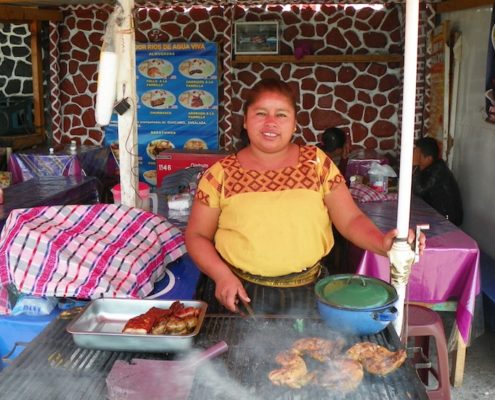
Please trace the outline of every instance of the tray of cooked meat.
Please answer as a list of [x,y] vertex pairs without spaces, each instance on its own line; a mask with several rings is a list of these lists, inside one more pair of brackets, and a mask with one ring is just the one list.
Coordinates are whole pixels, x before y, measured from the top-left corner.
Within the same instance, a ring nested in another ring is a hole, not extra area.
[[207,305],[204,301],[184,300],[165,300],[110,298],[100,298],[92,301],[67,327],[67,331],[71,334],[76,345],[85,348],[103,350],[151,352],[173,352],[186,351],[192,347],[193,340],[200,330],[206,313]]

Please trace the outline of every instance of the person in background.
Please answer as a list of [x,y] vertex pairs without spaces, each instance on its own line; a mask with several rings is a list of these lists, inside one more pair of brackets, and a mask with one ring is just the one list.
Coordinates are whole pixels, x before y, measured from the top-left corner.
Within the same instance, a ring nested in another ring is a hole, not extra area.
[[[335,127],[326,128],[321,137],[321,139],[317,146],[324,151],[338,168],[341,174],[345,177],[348,159],[348,155],[350,151],[350,145],[347,134],[341,128]],[[348,259],[348,244],[346,239],[341,235],[337,229],[333,226],[334,245],[329,254],[322,259],[322,264],[335,273],[345,273],[349,272]]]
[[321,141],[316,145],[321,149],[330,157],[334,164],[338,166],[341,174],[345,176],[345,169],[347,165],[348,157],[350,150],[350,145],[347,134],[340,128],[336,127],[330,127],[325,130],[321,137]]
[[[209,168],[200,180],[185,233],[186,247],[195,264],[215,283],[215,298],[230,311],[239,312],[239,301],[247,305],[259,285],[270,288],[278,293],[284,288],[282,298],[270,311],[282,312],[286,294],[302,303],[301,293],[289,292],[284,290],[305,288],[306,294],[313,293],[313,283],[318,279],[321,267],[319,262],[331,249],[334,242],[332,231],[333,224],[346,238],[362,248],[384,255],[388,252],[397,233],[396,229],[383,234],[355,204],[340,172],[328,156],[316,146],[301,146],[291,142],[297,127],[295,97],[288,84],[277,79],[260,80],[248,93],[244,106],[244,124],[250,143],[235,154],[229,155]],[[407,239],[411,242],[415,239],[412,229]],[[424,235],[420,245],[420,252],[425,244]],[[212,303],[209,309],[216,310]]]
[[415,141],[414,158],[414,169],[412,181],[412,192],[423,199],[427,203],[455,225],[461,225],[463,218],[463,212],[462,201],[457,181],[445,162],[439,156],[439,148],[438,143],[434,138],[428,137],[423,137]]

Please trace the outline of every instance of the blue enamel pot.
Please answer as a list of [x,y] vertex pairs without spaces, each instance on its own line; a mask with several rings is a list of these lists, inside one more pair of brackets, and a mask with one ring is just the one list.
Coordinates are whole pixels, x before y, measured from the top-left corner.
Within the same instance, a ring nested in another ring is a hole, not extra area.
[[360,336],[376,334],[384,329],[397,318],[398,311],[395,306],[398,299],[397,292],[393,286],[382,280],[365,276],[349,274],[332,275],[318,281],[315,286],[315,292],[319,313],[324,322],[333,330]]

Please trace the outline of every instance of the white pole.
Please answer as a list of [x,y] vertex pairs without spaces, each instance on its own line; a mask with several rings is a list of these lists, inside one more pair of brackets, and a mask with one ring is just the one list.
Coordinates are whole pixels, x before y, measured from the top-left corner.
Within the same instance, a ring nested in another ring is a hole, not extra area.
[[412,167],[414,140],[414,129],[416,90],[418,28],[419,14],[419,0],[407,0],[406,9],[405,47],[404,68],[403,103],[401,138],[400,171],[397,220],[398,237],[403,239],[407,238],[409,227],[410,204],[411,196]]
[[124,114],[118,116],[119,157],[121,192],[121,203],[133,207],[137,207],[138,179],[138,160],[137,137],[136,73],[135,68],[135,36],[132,12],[134,8],[134,0],[120,0],[119,2],[123,10],[123,17],[116,28],[117,32],[116,47],[119,63],[117,86],[117,99],[127,99],[130,107]]
[[408,235],[409,225],[411,193],[413,148],[414,144],[414,126],[416,91],[417,52],[419,9],[419,0],[407,0],[406,10],[405,48],[404,71],[403,100],[403,107],[401,137],[400,175],[397,220],[398,235],[389,254],[391,264],[391,281],[398,294],[398,300],[397,304],[398,316],[393,325],[399,336],[401,336],[404,319],[404,305],[406,294],[406,288],[411,267],[414,261],[414,253],[406,241]]

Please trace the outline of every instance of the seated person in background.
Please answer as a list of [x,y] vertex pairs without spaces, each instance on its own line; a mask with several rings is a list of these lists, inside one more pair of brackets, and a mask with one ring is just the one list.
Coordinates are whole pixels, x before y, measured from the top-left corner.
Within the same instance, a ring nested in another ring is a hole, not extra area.
[[[244,107],[244,126],[249,137],[249,144],[241,150],[220,160],[208,169],[200,180],[185,234],[187,250],[195,263],[215,284],[215,298],[230,311],[239,311],[238,302],[249,303],[258,286],[271,287],[278,293],[282,287],[285,292],[304,287],[313,294],[312,286],[320,274],[320,259],[330,251],[334,243],[332,232],[332,224],[348,239],[360,247],[384,255],[389,251],[398,230],[382,233],[353,201],[343,177],[328,156],[315,146],[300,146],[292,142],[294,133],[297,129],[295,97],[288,83],[275,79],[263,79],[249,91]],[[412,242],[415,234],[410,230],[408,240]],[[419,247],[424,249],[424,239]],[[271,309],[281,312],[280,307]],[[294,299],[302,299],[295,294]]]
[[347,164],[348,156],[350,149],[350,144],[348,140],[348,137],[344,131],[337,127],[332,127],[325,130],[321,137],[321,142],[317,146],[325,152],[339,169],[341,173],[345,176],[345,169]]
[[433,138],[429,137],[425,137],[415,141],[414,158],[414,163],[415,169],[413,173],[412,184],[412,192],[420,197],[427,203],[453,223],[458,226],[462,223],[463,213],[462,202],[459,187],[453,174],[449,169],[445,161],[439,158],[439,147],[437,141]]

